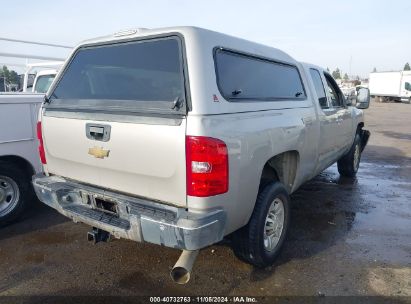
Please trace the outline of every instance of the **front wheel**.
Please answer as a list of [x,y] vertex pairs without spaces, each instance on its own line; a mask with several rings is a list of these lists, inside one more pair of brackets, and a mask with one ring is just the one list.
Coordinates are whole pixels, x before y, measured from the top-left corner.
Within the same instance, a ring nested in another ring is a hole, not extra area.
[[340,175],[348,177],[354,177],[356,174],[358,170],[361,158],[361,138],[359,134],[357,133],[355,137],[354,142],[351,148],[348,153],[343,156],[340,160],[338,160],[337,164]]
[[265,267],[273,264],[280,251],[285,240],[289,225],[290,219],[290,201],[288,193],[284,186],[279,182],[274,182],[265,185],[259,192],[256,202],[255,207],[248,224],[234,234],[234,251],[237,257],[248,263],[258,267]]
[[30,183],[30,178],[22,171],[15,166],[7,163],[0,162],[0,227],[15,221],[22,213],[32,197],[33,197],[33,192]]

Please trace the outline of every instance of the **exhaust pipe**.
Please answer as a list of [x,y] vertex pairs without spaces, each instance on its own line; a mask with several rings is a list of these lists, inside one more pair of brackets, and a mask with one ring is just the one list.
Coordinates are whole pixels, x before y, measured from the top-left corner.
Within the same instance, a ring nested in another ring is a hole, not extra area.
[[194,263],[199,252],[199,250],[183,250],[183,251],[173,268],[170,273],[170,275],[173,281],[178,284],[187,284],[190,279],[190,274]]

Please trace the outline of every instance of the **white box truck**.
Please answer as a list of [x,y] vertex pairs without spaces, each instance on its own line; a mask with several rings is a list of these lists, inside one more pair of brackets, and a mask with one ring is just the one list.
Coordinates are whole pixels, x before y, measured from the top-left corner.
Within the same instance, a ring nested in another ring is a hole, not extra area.
[[393,101],[411,103],[411,71],[395,71],[393,72],[376,72],[370,73],[369,78],[369,87],[371,96],[382,102]]

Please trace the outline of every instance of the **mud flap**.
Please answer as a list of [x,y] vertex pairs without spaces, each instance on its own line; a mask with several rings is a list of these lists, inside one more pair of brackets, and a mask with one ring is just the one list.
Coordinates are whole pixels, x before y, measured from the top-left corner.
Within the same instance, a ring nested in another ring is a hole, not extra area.
[[360,130],[361,144],[361,152],[363,151],[368,142],[370,136],[370,132],[367,130]]

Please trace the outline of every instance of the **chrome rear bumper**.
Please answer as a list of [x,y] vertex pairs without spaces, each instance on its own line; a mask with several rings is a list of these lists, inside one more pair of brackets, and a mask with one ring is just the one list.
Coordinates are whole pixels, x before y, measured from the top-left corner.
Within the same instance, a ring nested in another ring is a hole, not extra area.
[[[46,176],[42,174],[33,176],[33,184],[37,195],[40,200],[60,213],[70,218],[75,222],[81,222],[106,231],[117,238],[125,238],[140,242],[144,241],[169,247],[188,250],[197,250],[220,241],[224,235],[226,216],[223,210],[219,209],[204,213],[189,212],[184,208],[180,208],[109,191],[92,186],[86,185],[57,176]],[[98,203],[105,202],[111,207],[106,209]]]

